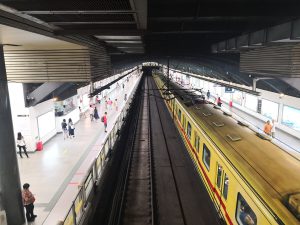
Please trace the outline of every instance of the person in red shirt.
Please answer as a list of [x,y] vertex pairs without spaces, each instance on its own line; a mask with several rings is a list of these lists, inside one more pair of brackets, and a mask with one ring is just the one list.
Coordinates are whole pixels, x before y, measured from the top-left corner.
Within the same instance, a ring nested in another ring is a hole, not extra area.
[[107,131],[107,112],[105,112],[102,118],[102,122],[104,123],[105,131],[106,133]]
[[23,204],[26,210],[26,215],[27,221],[34,221],[36,216],[38,215],[34,215],[34,211],[33,213],[34,207],[35,198],[34,195],[30,192],[29,187],[31,186],[27,183],[26,182],[23,186],[22,195]]
[[221,98],[219,96],[217,99],[217,104],[220,108],[222,104]]

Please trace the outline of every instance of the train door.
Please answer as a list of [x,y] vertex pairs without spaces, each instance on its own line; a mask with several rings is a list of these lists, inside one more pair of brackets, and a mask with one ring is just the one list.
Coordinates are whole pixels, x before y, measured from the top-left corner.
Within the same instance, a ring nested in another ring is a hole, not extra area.
[[230,181],[228,175],[221,164],[217,162],[217,166],[216,183],[216,196],[218,203],[218,207],[217,205],[218,210],[221,215],[224,215],[226,208],[226,204],[228,196],[229,184]]

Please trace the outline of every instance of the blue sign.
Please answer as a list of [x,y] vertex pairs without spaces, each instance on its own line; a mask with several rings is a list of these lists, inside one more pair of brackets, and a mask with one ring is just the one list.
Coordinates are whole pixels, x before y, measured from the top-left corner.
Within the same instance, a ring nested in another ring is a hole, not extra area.
[[230,87],[225,87],[225,93],[234,93],[234,89]]

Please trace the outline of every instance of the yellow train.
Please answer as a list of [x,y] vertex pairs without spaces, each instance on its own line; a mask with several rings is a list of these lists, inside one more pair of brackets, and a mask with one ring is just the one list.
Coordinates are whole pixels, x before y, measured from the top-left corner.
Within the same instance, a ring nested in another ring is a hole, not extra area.
[[222,111],[210,104],[195,104],[195,97],[191,91],[178,90],[183,87],[170,83],[170,92],[166,94],[164,76],[154,75],[155,81],[165,98],[169,111],[173,117],[187,148],[215,206],[228,225],[266,225],[270,224],[289,225],[300,225],[300,154],[286,151],[278,147],[271,142],[258,137],[255,132],[244,126],[239,125],[232,117],[224,115]]

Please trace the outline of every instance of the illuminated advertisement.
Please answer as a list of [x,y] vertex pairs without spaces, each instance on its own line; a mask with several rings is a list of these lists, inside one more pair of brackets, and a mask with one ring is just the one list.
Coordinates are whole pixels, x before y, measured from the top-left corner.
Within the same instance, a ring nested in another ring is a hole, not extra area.
[[37,118],[38,124],[39,138],[43,138],[45,136],[50,132],[54,130],[56,128],[55,125],[55,116],[54,111],[50,111],[42,115]]

